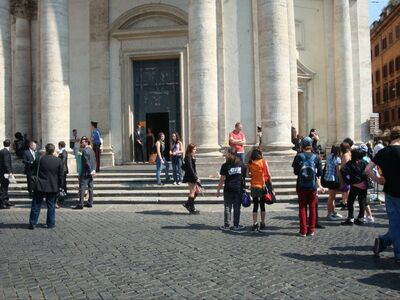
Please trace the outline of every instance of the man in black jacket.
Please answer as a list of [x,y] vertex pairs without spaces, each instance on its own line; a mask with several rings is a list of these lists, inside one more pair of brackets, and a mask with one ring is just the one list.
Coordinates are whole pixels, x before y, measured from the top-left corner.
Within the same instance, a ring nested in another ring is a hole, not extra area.
[[54,156],[55,146],[52,144],[47,144],[45,148],[47,153],[40,159],[40,164],[38,168],[38,180],[36,189],[34,191],[30,215],[29,226],[30,229],[34,229],[39,217],[42,203],[44,196],[46,199],[47,209],[47,215],[46,224],[49,229],[55,227],[55,206],[57,194],[60,188],[63,175],[63,167],[62,162],[58,157]]
[[0,209],[8,209],[15,204],[9,202],[8,188],[9,184],[9,178],[12,174],[12,170],[11,157],[10,149],[11,141],[7,139],[3,142],[4,148],[0,152]]
[[26,173],[27,181],[27,186],[30,198],[31,197],[33,196],[33,190],[31,186],[31,177],[36,174],[38,163],[40,157],[40,153],[36,150],[37,146],[35,142],[30,142],[29,147],[29,149],[24,151],[23,155],[24,173],[25,175]]
[[144,137],[143,133],[141,129],[141,125],[138,121],[134,134],[134,146],[135,158],[135,162],[137,163],[140,161],[144,163],[144,154],[143,149]]
[[[95,154],[93,150],[89,145],[89,140],[85,135],[81,139],[81,145],[83,149],[82,152],[81,172],[79,175],[79,204],[72,209],[83,209],[84,206],[91,208],[93,205],[93,179],[96,174],[96,158]],[[88,203],[84,204],[84,198],[86,187],[89,192],[89,196]]]

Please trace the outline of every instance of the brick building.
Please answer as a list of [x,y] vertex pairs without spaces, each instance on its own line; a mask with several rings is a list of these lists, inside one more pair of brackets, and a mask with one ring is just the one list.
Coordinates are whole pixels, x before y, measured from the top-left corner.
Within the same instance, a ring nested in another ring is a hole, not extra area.
[[380,129],[384,130],[400,124],[400,1],[396,0],[389,3],[383,10],[379,20],[374,22],[371,26],[371,48],[372,70],[372,77],[373,111],[379,113],[380,123]]

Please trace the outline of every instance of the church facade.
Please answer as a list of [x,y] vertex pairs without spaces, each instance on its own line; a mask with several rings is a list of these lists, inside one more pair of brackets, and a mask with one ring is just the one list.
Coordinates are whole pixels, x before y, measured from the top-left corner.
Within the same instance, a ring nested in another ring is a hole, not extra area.
[[79,135],[89,135],[90,121],[98,122],[103,140],[102,165],[124,164],[133,160],[133,134],[136,122],[156,132],[179,132],[185,145],[191,142],[196,144],[201,155],[215,155],[220,148],[227,144],[227,136],[237,121],[242,122],[249,146],[256,143],[256,125],[263,126],[263,148],[269,154],[291,154],[291,126],[295,127],[301,135],[306,135],[312,127],[319,131],[322,145],[329,146],[349,136],[357,141],[369,139],[368,120],[372,110],[370,68],[370,54],[367,0],[164,0],[160,1],[138,0],[2,0],[0,5],[0,139],[11,138],[16,131],[26,133],[28,137],[46,143],[70,140],[72,129],[76,128]]

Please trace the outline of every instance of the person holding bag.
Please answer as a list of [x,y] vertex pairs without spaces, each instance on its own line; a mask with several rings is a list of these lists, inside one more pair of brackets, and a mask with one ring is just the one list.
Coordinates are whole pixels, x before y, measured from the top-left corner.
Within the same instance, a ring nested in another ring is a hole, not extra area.
[[[264,193],[265,193],[266,182],[269,182],[271,178],[267,162],[263,158],[262,152],[260,148],[254,148],[251,154],[250,159],[248,166],[248,175],[251,179],[251,195],[253,199],[253,224],[252,231],[265,230],[265,216],[266,218]],[[257,221],[258,215],[258,206],[260,209],[261,221],[259,226]]]
[[54,155],[55,147],[53,144],[47,144],[45,148],[46,153],[39,161],[36,182],[32,202],[29,221],[29,229],[34,229],[38,221],[39,216],[43,199],[46,198],[47,209],[47,215],[46,224],[48,228],[55,228],[55,204],[58,192],[62,184],[64,174],[64,170],[62,160]]
[[[244,227],[239,224],[240,220],[240,212],[242,196],[244,190],[246,174],[246,168],[237,155],[235,150],[233,148],[229,148],[225,151],[225,155],[226,162],[221,166],[220,173],[220,178],[217,190],[216,196],[219,197],[222,186],[224,186],[224,224],[220,227],[223,230],[241,231]],[[230,228],[232,206],[234,211],[233,226],[234,227]]]

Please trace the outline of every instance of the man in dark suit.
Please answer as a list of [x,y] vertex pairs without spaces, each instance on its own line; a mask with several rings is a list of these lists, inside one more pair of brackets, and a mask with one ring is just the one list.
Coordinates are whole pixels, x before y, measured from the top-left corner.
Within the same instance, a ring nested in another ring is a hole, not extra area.
[[[96,174],[96,158],[95,154],[93,150],[89,145],[89,139],[85,135],[81,139],[81,147],[83,148],[82,152],[81,163],[81,172],[79,175],[79,204],[72,209],[83,209],[84,206],[89,207],[89,208],[93,206],[93,179]],[[86,188],[89,192],[89,197],[88,202],[84,205],[84,197]]]
[[45,148],[46,154],[40,159],[40,163],[38,171],[38,183],[33,196],[29,222],[29,228],[34,229],[37,223],[40,214],[41,206],[44,197],[46,198],[47,212],[46,224],[49,229],[55,227],[55,206],[57,195],[61,186],[64,171],[61,159],[53,155],[56,147],[52,144],[47,144]]
[[135,158],[135,162],[137,163],[140,161],[145,162],[144,159],[143,145],[144,141],[144,135],[142,131],[141,130],[141,126],[139,122],[138,121],[134,134],[134,144]]
[[36,174],[38,163],[40,156],[39,152],[36,150],[37,146],[35,142],[30,142],[29,147],[29,149],[24,151],[23,155],[24,173],[25,175],[26,173],[27,181],[27,186],[30,198],[31,197],[33,196],[33,191],[31,185],[31,177]]
[[8,190],[9,182],[8,178],[12,175],[12,170],[11,157],[10,148],[11,142],[8,138],[3,142],[4,148],[0,152],[0,209],[8,209],[15,204],[9,203],[9,199]]

